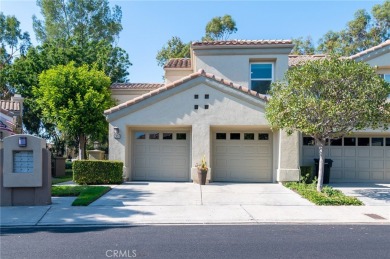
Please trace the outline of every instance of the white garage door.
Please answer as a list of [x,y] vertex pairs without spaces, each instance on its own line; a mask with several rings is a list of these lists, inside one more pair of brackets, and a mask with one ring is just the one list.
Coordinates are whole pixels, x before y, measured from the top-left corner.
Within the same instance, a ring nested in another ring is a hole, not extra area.
[[247,182],[272,182],[272,137],[270,132],[222,132],[218,131],[213,134],[213,162],[212,169],[214,181]]
[[190,136],[188,132],[182,132],[166,130],[164,131],[138,131],[133,134],[132,176],[133,180],[167,181],[189,181],[189,173],[190,167],[189,163],[190,153],[190,144],[189,140]]
[[[325,148],[325,157],[333,160],[330,177],[330,182],[390,182],[390,138],[386,137],[360,136],[353,136],[330,142],[332,143]],[[311,137],[303,137],[303,165],[313,165],[313,158],[318,158],[318,148],[313,146],[314,142]]]

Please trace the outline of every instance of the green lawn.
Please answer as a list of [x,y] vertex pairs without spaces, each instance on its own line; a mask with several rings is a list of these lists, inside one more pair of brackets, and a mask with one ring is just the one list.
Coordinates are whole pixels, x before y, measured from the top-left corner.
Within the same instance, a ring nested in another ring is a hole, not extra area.
[[52,180],[52,185],[64,182],[71,181],[73,180],[73,174],[72,169],[66,169],[65,172],[65,176],[57,177],[53,177]]
[[94,201],[106,193],[111,190],[111,188],[106,186],[52,186],[52,196],[56,197],[73,196],[77,196],[77,197],[72,204],[72,206],[87,206]]
[[334,189],[329,186],[324,186],[321,193],[317,192],[316,187],[316,183],[309,184],[303,183],[291,182],[287,182],[289,183],[284,183],[284,186],[298,193],[303,197],[317,205],[333,206],[352,205],[359,206],[364,204],[359,200],[357,198],[344,195],[341,191]]

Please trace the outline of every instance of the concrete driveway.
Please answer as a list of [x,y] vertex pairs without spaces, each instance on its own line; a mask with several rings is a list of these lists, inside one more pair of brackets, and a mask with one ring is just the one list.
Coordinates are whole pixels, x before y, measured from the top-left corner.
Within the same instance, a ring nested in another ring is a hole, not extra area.
[[349,196],[353,196],[357,198],[363,202],[367,206],[390,206],[390,184],[374,183],[337,183],[331,184],[335,189],[339,189],[345,194]]
[[273,183],[242,184],[238,183],[213,183],[202,186],[192,183],[158,182],[128,182],[118,186],[115,186],[112,190],[89,206],[143,206],[148,205],[152,206],[205,205],[254,205],[277,206],[303,206],[312,205],[310,202],[302,198],[297,194],[279,184]]
[[[46,206],[31,206],[0,207],[0,226],[10,226],[33,225],[37,226],[60,225],[114,225],[123,224],[127,225],[140,224],[259,224],[270,223],[361,223],[390,224],[390,211],[388,205],[388,194],[389,186],[377,185],[366,187],[358,186],[337,186],[346,192],[350,191],[352,195],[360,195],[360,199],[366,197],[372,200],[371,204],[365,200],[366,206],[316,206],[280,184],[262,184],[216,183],[204,186],[191,183],[135,182],[128,182],[121,185],[111,186],[112,190],[87,207],[69,206],[74,198],[62,197],[53,198],[53,204]],[[374,206],[369,206],[375,202],[381,202]]]

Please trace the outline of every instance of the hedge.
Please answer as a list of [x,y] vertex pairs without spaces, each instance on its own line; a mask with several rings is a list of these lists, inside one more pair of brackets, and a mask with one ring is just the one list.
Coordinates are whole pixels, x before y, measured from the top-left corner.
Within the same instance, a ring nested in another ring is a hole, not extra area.
[[116,161],[98,160],[77,160],[73,162],[73,182],[80,184],[118,184],[123,182],[123,162]]
[[302,166],[300,167],[301,171],[301,174],[300,178],[301,182],[308,184],[312,183],[312,182],[314,179],[313,168],[314,170],[313,166]]

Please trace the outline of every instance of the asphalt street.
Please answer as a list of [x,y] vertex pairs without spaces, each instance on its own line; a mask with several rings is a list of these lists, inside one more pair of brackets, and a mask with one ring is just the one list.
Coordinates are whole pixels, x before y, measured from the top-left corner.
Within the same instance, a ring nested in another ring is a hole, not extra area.
[[1,235],[0,239],[2,259],[11,258],[15,259],[20,258],[389,258],[390,252],[389,242],[390,238],[390,225],[295,225],[287,224],[285,225],[208,225],[172,226],[100,227],[29,227],[1,228]]

